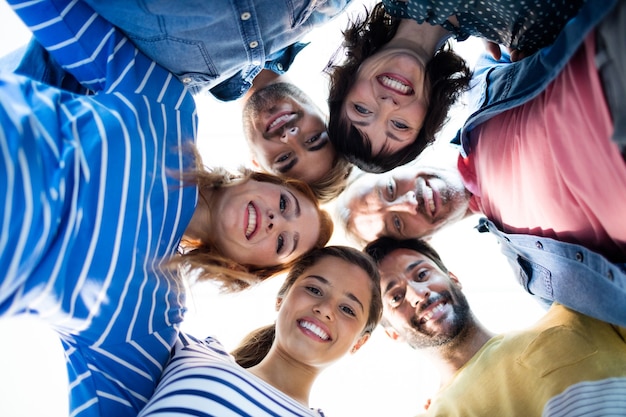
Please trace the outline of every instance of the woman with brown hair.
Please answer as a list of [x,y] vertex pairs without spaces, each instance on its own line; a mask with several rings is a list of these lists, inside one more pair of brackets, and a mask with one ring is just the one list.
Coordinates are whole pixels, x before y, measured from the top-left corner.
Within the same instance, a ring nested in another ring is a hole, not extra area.
[[380,319],[382,312],[379,273],[369,256],[355,249],[341,246],[330,246],[311,252],[294,265],[278,293],[276,300],[277,317],[274,324],[252,332],[230,356],[216,338],[210,337],[203,341],[181,334],[172,358],[165,369],[154,395],[139,415],[143,417],[168,414],[181,416],[210,415],[289,416],[324,416],[320,409],[312,409],[309,404],[309,395],[314,382],[323,370],[349,352],[354,353],[367,341]]

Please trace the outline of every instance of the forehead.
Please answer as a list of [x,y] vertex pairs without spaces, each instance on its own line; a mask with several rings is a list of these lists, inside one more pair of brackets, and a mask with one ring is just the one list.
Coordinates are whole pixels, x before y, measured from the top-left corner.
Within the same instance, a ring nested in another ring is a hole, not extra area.
[[313,276],[318,276],[322,278],[316,280],[332,288],[345,295],[352,294],[362,303],[370,303],[371,293],[370,278],[366,271],[359,266],[340,258],[333,256],[326,256],[305,270],[298,280],[309,278]]
[[380,232],[384,229],[384,221],[385,207],[381,199],[380,188],[379,183],[384,180],[370,174],[366,174],[366,178],[361,178],[351,186],[348,190],[344,191],[347,203],[346,206],[350,214],[349,224],[355,231],[359,235],[366,240],[371,240],[377,237]]
[[392,251],[379,263],[378,267],[381,274],[381,279],[386,280],[394,278],[405,278],[410,271],[410,267],[418,263],[425,263],[432,265],[433,263],[431,259],[420,253],[410,249],[400,248]]

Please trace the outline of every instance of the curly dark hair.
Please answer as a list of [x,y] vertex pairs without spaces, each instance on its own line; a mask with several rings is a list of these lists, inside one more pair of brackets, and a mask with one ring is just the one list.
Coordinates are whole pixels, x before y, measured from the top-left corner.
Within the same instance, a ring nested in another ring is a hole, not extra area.
[[451,50],[449,43],[444,43],[427,64],[425,70],[426,90],[429,94],[428,109],[421,129],[413,143],[394,153],[372,155],[372,146],[347,119],[343,110],[345,97],[352,88],[356,79],[355,75],[363,61],[374,54],[394,37],[402,19],[392,17],[386,12],[382,3],[377,3],[370,12],[365,7],[365,15],[354,19],[343,33],[344,39],[340,50],[332,57],[325,70],[330,80],[329,96],[328,101],[330,115],[328,129],[329,136],[338,153],[342,155],[350,162],[365,171],[373,173],[382,173],[412,161],[433,141],[447,119],[449,110],[461,94],[467,90],[471,77],[471,72],[464,59]]

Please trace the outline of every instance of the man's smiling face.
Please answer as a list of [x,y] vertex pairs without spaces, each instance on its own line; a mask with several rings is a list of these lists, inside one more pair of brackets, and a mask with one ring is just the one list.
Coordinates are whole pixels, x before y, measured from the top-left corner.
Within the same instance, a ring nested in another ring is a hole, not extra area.
[[290,83],[275,83],[256,91],[247,101],[243,110],[243,118],[244,132],[253,157],[253,162],[263,170],[284,177],[296,178],[311,183],[318,180],[331,170],[337,154],[328,137],[324,115],[318,107],[314,105],[306,94]]

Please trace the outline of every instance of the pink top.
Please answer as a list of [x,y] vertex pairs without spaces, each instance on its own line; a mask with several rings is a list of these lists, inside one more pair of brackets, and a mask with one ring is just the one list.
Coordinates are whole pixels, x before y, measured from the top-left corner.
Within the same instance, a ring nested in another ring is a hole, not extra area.
[[603,254],[613,261],[626,262],[626,165],[617,147],[612,141],[613,125],[594,61],[595,53],[595,37],[592,33],[556,79],[534,100],[492,118],[473,132],[471,155],[465,159],[459,157],[458,166],[467,188],[474,194],[470,206],[474,211],[481,212],[509,233],[528,233],[580,244]]

